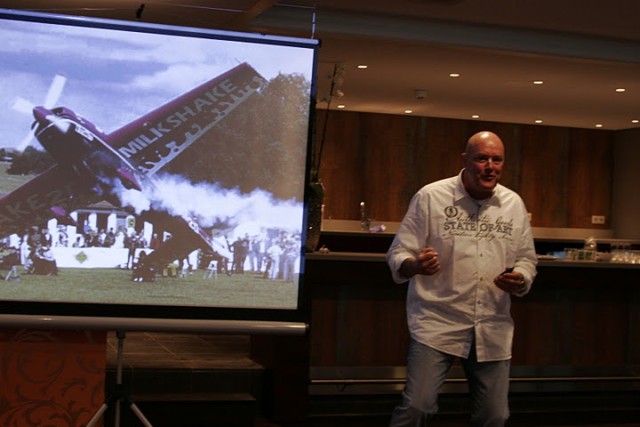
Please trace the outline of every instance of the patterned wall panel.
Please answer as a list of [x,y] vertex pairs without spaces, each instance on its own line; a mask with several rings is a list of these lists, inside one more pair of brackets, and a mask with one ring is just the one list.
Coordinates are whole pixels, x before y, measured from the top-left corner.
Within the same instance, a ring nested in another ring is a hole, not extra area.
[[11,329],[0,329],[0,426],[13,427],[26,427],[35,426],[66,427],[85,426],[104,401],[104,386],[106,363],[106,332]]

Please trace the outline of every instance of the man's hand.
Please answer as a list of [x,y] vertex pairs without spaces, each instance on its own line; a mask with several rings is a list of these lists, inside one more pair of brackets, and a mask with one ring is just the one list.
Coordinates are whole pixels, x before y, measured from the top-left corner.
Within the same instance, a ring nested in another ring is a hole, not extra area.
[[524,291],[526,287],[524,280],[524,276],[520,273],[516,272],[512,272],[506,271],[501,274],[494,279],[494,283],[497,287],[510,294],[518,293]]
[[432,248],[424,248],[419,254],[417,258],[408,258],[404,260],[399,270],[400,274],[405,277],[412,277],[417,274],[432,275],[439,271],[440,265],[437,252]]

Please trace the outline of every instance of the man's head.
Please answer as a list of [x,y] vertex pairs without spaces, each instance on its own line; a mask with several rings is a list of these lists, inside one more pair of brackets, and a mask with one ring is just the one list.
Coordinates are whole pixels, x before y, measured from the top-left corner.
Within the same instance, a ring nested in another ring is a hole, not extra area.
[[500,179],[504,162],[504,146],[501,140],[495,133],[484,131],[472,135],[468,141],[465,152],[462,155],[464,170],[462,176],[464,186],[470,196],[477,200],[483,200],[491,197],[493,190]]

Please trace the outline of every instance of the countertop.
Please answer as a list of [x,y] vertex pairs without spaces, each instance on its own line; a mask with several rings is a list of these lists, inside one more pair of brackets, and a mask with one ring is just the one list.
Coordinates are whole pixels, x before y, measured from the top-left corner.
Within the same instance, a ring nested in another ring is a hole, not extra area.
[[[585,268],[602,268],[625,269],[640,269],[640,264],[588,261],[570,261],[562,259],[550,259],[546,257],[538,260],[538,267],[547,267],[556,268],[560,267]],[[385,262],[385,253],[349,252],[329,252],[325,253],[318,251],[305,254],[306,260],[347,261],[372,262]]]

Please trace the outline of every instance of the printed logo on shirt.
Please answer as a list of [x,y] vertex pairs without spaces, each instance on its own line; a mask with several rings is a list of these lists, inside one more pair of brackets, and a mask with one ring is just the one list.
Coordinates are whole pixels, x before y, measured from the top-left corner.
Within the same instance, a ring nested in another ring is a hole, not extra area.
[[488,214],[484,214],[478,217],[474,214],[469,215],[464,212],[460,212],[455,206],[447,206],[444,210],[446,218],[443,225],[443,235],[447,235],[463,237],[472,237],[478,239],[482,239],[491,241],[495,239],[511,239],[513,228],[513,219],[504,219],[502,216],[494,218]]
[[457,207],[453,206],[449,206],[445,207],[445,214],[447,218],[450,218],[455,217],[458,215],[458,211]]

